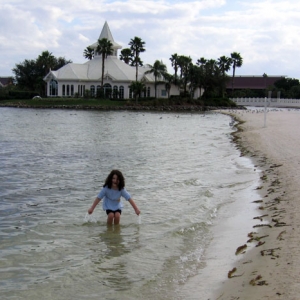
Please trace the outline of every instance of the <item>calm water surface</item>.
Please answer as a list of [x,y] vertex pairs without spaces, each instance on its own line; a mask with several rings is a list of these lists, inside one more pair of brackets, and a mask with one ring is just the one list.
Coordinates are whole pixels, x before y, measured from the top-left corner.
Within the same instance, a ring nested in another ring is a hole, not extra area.
[[[231,141],[230,134],[233,130],[228,116],[217,114],[119,112],[47,110],[0,108],[0,299],[184,299],[179,290],[205,266],[203,254],[212,237],[211,225],[218,220],[218,212],[221,207],[236,200],[238,193],[246,193],[257,179],[250,161],[242,157]],[[142,212],[140,225],[131,205],[125,202],[120,227],[106,227],[106,216],[99,204],[90,221],[85,220],[86,212],[103,184],[106,177],[112,168],[119,168],[125,176],[126,187]],[[190,299],[195,291],[191,291]]]

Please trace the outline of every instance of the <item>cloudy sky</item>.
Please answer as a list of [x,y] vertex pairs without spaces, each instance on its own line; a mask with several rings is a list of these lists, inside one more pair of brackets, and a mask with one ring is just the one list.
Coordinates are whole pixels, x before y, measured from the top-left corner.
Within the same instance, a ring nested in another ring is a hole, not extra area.
[[16,64],[22,62],[26,59],[36,59],[43,51],[47,50],[57,57],[61,56],[71,60],[75,63],[84,63],[83,51],[89,45],[93,43],[98,39],[105,21],[107,21],[115,41],[126,48],[130,40],[136,36],[140,37],[146,44],[146,51],[140,55],[144,63],[153,64],[156,59],[162,60],[167,66],[169,73],[173,73],[169,58],[173,54],[190,56],[195,64],[199,57],[210,59],[218,59],[221,55],[229,56],[233,52],[239,52],[243,59],[243,66],[236,71],[236,75],[285,75],[291,78],[300,78],[300,0],[202,0],[197,1],[183,0],[66,0],[47,1],[43,0],[0,0],[0,76],[10,76],[14,75],[12,71]]

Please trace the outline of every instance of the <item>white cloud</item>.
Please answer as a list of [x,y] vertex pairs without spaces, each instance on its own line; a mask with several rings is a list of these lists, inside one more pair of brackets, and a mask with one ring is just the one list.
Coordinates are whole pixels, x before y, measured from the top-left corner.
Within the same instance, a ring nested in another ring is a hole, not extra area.
[[88,0],[84,1],[58,0],[54,2],[41,3],[41,1],[1,0],[0,5],[1,14],[0,25],[0,76],[12,75],[11,69],[18,63],[28,59],[35,59],[43,50],[48,50],[56,56],[63,56],[75,62],[84,63],[83,51],[88,45],[97,40],[106,19],[109,25],[115,40],[124,47],[128,47],[128,42],[135,36],[141,37],[146,43],[146,52],[142,54],[142,61],[152,64],[157,59],[162,59],[168,66],[168,71],[172,72],[169,57],[174,53],[190,55],[195,63],[199,57],[203,57],[216,59],[222,55],[230,56],[230,52],[239,52],[244,60],[243,66],[237,70],[237,75],[248,74],[259,75],[264,73],[278,75],[287,75],[291,77],[300,78],[297,66],[300,62],[297,51],[300,47],[299,25],[300,2],[296,0],[281,1],[277,0],[229,0],[213,0],[191,1],[182,0],[172,1],[144,1],[136,0],[120,1]]

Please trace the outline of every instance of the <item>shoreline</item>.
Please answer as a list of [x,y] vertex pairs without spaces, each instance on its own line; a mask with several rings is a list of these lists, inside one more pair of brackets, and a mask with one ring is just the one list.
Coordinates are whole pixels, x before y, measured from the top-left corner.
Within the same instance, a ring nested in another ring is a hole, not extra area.
[[[186,105],[188,104],[182,105],[159,105],[155,106],[151,105],[148,106],[144,105],[127,105],[121,106],[115,105],[117,106],[105,105],[94,106],[84,105],[42,105],[38,106],[32,105],[27,105],[23,103],[5,104],[0,103],[0,107],[13,108],[41,109],[56,109],[79,110],[94,110],[107,111],[111,110],[128,111],[155,111],[178,112],[186,112],[184,111],[193,112],[204,112],[220,110],[228,110],[233,108],[229,107],[215,107],[196,105],[192,104]],[[233,109],[241,110],[246,108],[239,106]]]
[[300,274],[297,270],[297,263],[300,257],[298,247],[300,236],[296,229],[300,224],[297,214],[300,213],[300,209],[297,197],[300,191],[298,187],[298,166],[300,157],[297,153],[300,146],[300,133],[293,129],[300,123],[300,111],[283,111],[275,110],[267,113],[267,126],[263,127],[263,114],[250,111],[240,112],[218,111],[222,113],[229,114],[239,122],[237,126],[238,131],[234,133],[235,141],[243,156],[249,157],[254,163],[255,167],[261,170],[260,183],[257,189],[261,199],[249,199],[257,208],[257,215],[253,217],[255,224],[250,232],[246,233],[238,255],[232,252],[232,256],[237,256],[237,260],[233,267],[228,265],[227,279],[223,281],[221,286],[213,294],[215,299],[297,299],[300,292],[298,285]]

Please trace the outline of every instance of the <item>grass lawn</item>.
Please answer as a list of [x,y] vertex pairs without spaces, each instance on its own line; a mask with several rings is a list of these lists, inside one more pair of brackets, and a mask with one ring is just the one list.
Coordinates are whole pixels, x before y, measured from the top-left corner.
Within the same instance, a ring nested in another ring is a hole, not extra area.
[[40,107],[64,106],[83,106],[87,107],[108,106],[122,106],[126,105],[129,101],[114,101],[107,99],[94,99],[72,98],[45,98],[43,99],[34,99],[22,100],[18,99],[12,100],[4,100],[0,101],[0,106],[10,105],[15,106],[19,106]]

